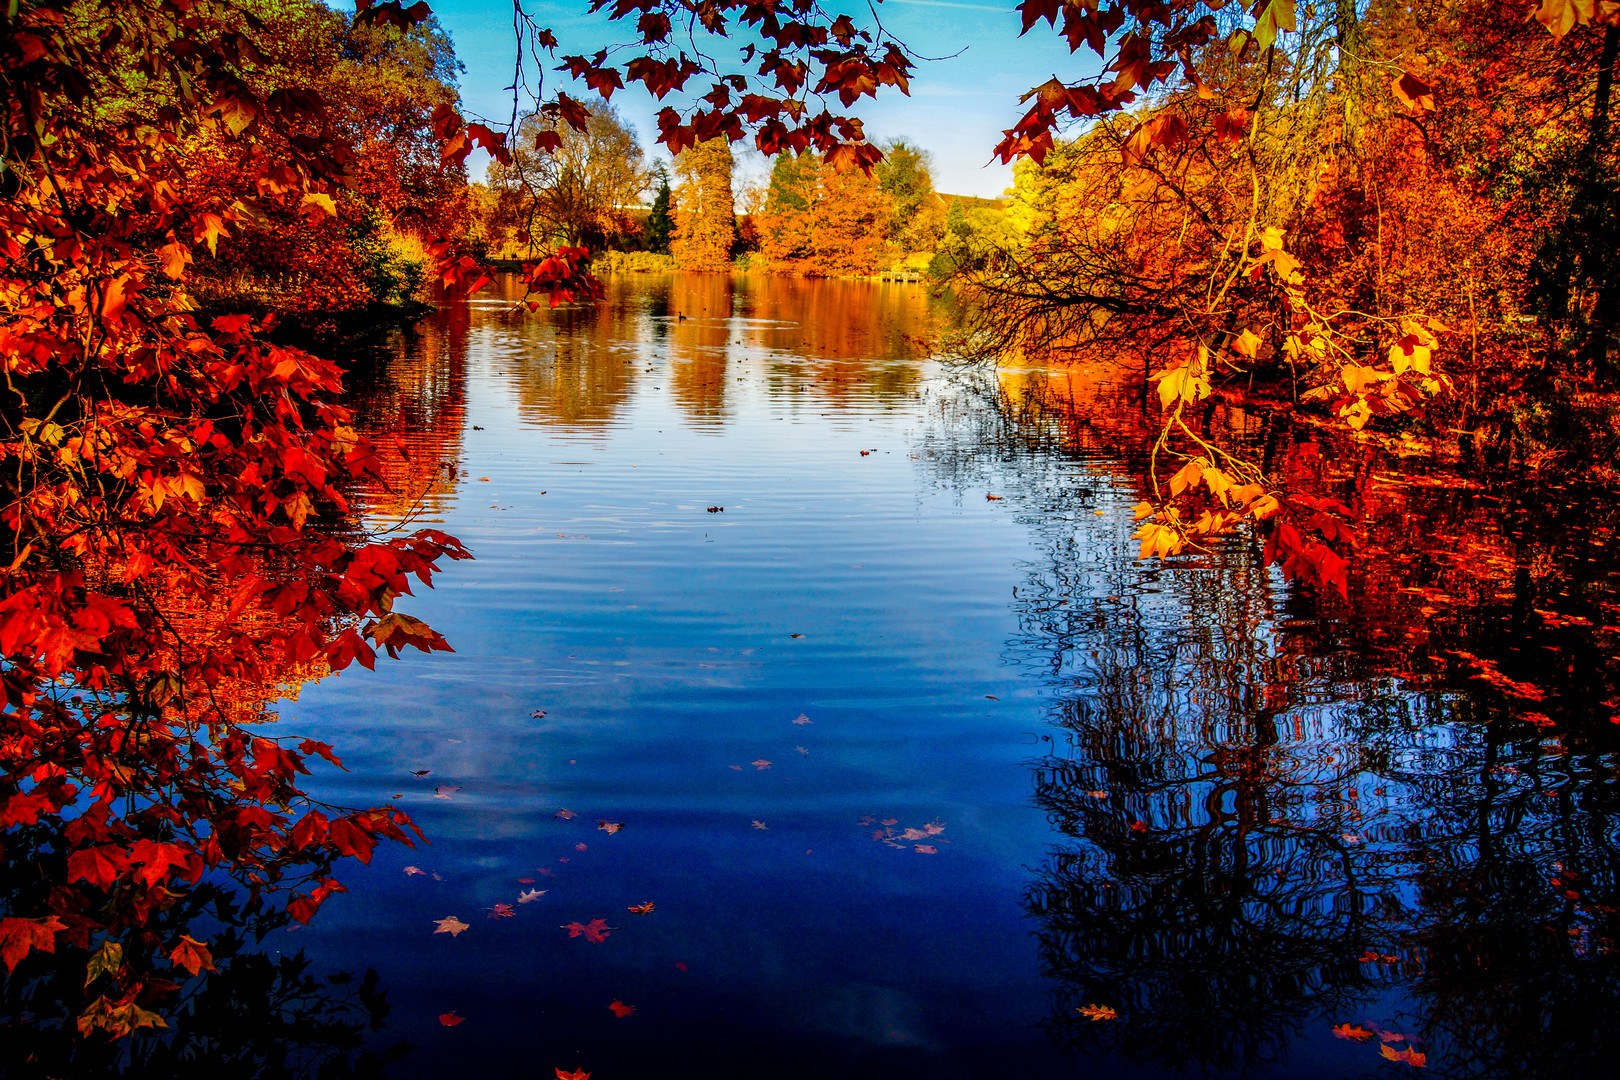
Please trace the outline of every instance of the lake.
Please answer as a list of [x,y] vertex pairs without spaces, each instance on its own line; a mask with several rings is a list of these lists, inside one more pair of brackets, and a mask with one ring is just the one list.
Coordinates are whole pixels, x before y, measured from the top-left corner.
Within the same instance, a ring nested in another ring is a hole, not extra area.
[[[1197,559],[1137,561],[1132,508],[1142,498],[1140,420],[1008,408],[1060,383],[1045,372],[956,372],[927,357],[949,302],[919,285],[693,276],[614,279],[602,306],[527,313],[510,278],[427,320],[354,387],[363,427],[385,445],[386,485],[355,493],[370,524],[444,528],[476,553],[399,607],[443,632],[455,649],[305,683],[276,707],[284,726],[336,745],[349,771],[318,770],[309,790],[337,804],[399,803],[432,843],[383,847],[311,924],[265,939],[272,952],[304,949],[317,971],[376,969],[393,1010],[377,1039],[415,1045],[393,1070],[408,1078],[586,1070],[599,1080],[701,1072],[718,1077],[1362,1076],[1413,1070],[1440,1076],[1601,1075],[1616,1050],[1616,767],[1607,517],[1536,535],[1500,496],[1381,458],[1411,534],[1441,538],[1419,553],[1406,533],[1375,534],[1348,606],[1295,589],[1244,540]],[[1362,459],[1314,435],[1273,436],[1265,452],[1326,482]],[[1546,699],[1533,712],[1502,689],[1544,677]],[[1581,566],[1557,554],[1573,544],[1593,553]]]

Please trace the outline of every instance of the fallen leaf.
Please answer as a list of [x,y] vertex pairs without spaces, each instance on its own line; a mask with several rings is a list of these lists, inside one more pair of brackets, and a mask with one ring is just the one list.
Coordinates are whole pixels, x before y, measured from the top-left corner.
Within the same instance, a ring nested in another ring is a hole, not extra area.
[[413,865],[414,866],[407,866],[403,869],[406,876],[419,875],[423,875],[424,871]]
[[679,970],[685,972],[689,970],[688,965],[683,962],[676,962],[675,967]]
[[554,818],[558,818],[568,820],[577,816],[575,813],[564,808],[554,814]]
[[620,822],[612,822],[604,820],[597,821],[598,829],[612,835],[624,828],[624,823]]
[[1087,1017],[1094,1022],[1112,1020],[1118,1017],[1117,1011],[1110,1007],[1096,1004],[1079,1007],[1076,1011],[1080,1014]]
[[1142,820],[1136,820],[1130,827],[1131,831],[1144,832],[1148,831],[1148,826]]
[[459,1016],[453,1011],[439,1015],[438,1019],[442,1026],[451,1027],[461,1024],[465,1018]]
[[1000,701],[999,697],[992,695],[986,694],[985,697],[990,700]]
[[768,826],[760,820],[755,819],[751,822],[753,827],[760,830],[768,830]]
[[796,746],[794,749],[802,755],[808,756],[809,752],[807,748],[800,746]]
[[544,710],[535,710],[531,712],[531,718],[539,719],[544,718],[548,713]]
[[459,787],[451,785],[440,785],[435,788],[434,797],[449,800],[453,794],[459,791]]
[[587,845],[583,843],[577,843],[574,850],[583,851],[587,850]]
[[712,513],[724,512],[724,506],[711,506],[707,508],[707,512]]
[[792,633],[789,637],[796,639],[804,637],[804,634],[800,633]]
[[740,765],[731,765],[727,767],[734,771],[743,771],[743,767]]
[[518,883],[526,885],[530,885],[534,884],[535,879],[531,878],[517,878]]
[[625,1018],[631,1015],[635,1012],[635,1007],[624,1003],[619,1000],[615,1000],[607,1007],[619,1018]]
[[547,890],[530,889],[520,893],[518,900],[519,904],[526,904],[538,899],[546,894]]
[[418,777],[424,777],[430,774],[430,770],[422,769],[424,770],[416,770],[411,772],[411,775]]
[[583,935],[587,941],[599,943],[605,940],[610,934],[611,927],[602,919],[598,918],[587,924],[576,922],[565,924],[561,928],[568,930],[570,938],[578,937]]
[[511,905],[504,903],[497,903],[491,908],[489,918],[509,918],[515,916],[515,910]]
[[1004,497],[996,495],[986,493],[986,501],[1001,501]]
[[1335,1037],[1358,1042],[1364,1042],[1373,1038],[1373,1032],[1359,1025],[1352,1025],[1347,1023],[1335,1025],[1332,1030]]
[[1095,790],[1087,792],[1088,796],[1097,799],[1107,799],[1107,793],[1102,790]]
[[632,913],[644,915],[652,912],[655,908],[655,904],[651,900],[643,903],[628,906],[627,910]]
[[814,722],[806,715],[802,713],[791,722],[798,725],[806,725],[811,724]]
[[762,771],[770,768],[772,762],[762,759],[757,759],[757,760],[750,762],[756,769]]
[[934,845],[915,844],[915,852],[926,854],[937,854],[938,849]]
[[859,452],[860,456],[869,456],[872,451],[866,450],[860,450]]
[[556,1067],[556,1074],[557,1080],[589,1080],[590,1073],[582,1069],[577,1070],[570,1072],[564,1072],[560,1067]]
[[463,923],[454,915],[435,921],[436,928],[434,933],[449,933],[454,937],[469,928],[469,924]]

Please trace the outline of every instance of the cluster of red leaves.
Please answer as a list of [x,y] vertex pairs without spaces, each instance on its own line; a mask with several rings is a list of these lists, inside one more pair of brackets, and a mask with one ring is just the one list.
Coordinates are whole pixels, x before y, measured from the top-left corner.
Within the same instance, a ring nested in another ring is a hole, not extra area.
[[[336,364],[268,340],[271,323],[236,314],[200,319],[188,288],[191,265],[228,230],[254,228],[256,210],[230,194],[201,190],[183,166],[198,139],[234,145],[238,161],[261,160],[263,191],[325,216],[346,178],[340,143],[324,138],[317,99],[292,89],[257,94],[247,85],[255,50],[229,19],[204,19],[187,0],[141,0],[110,9],[46,0],[17,6],[0,35],[5,134],[0,339],[9,397],[0,407],[0,566],[0,693],[0,854],[12,861],[0,899],[0,957],[10,981],[38,976],[37,954],[75,950],[86,971],[78,1028],[116,1035],[164,1023],[158,1010],[181,978],[212,968],[209,949],[169,918],[212,873],[234,876],[255,904],[280,891],[290,917],[306,922],[341,885],[330,872],[342,856],[368,860],[379,839],[410,842],[411,821],[396,808],[340,809],[313,802],[297,786],[312,756],[339,763],[330,746],[246,731],[285,672],[372,665],[376,649],[448,650],[438,633],[393,606],[446,560],[469,557],[457,540],[431,529],[385,540],[359,532],[343,491],[379,470],[375,450],[353,430]],[[534,277],[543,289],[578,271],[574,260]]]
[[[843,110],[888,85],[907,93],[912,62],[900,44],[878,30],[859,29],[848,15],[833,16],[814,3],[772,0],[592,0],[591,12],[606,11],[613,21],[634,21],[639,42],[602,50],[591,56],[567,55],[561,68],[605,98],[628,83],[639,83],[658,100],[685,89],[693,78],[710,77],[706,93],[685,110],[667,106],[658,114],[659,140],[677,154],[685,147],[720,137],[735,143],[753,129],[755,146],[765,154],[816,148],[837,166],[871,167],[882,155],[865,141],[861,121],[812,104],[835,98]],[[699,35],[715,39],[750,37],[738,52],[746,72],[727,71],[695,46]],[[677,34],[695,42],[691,54],[674,46]]]

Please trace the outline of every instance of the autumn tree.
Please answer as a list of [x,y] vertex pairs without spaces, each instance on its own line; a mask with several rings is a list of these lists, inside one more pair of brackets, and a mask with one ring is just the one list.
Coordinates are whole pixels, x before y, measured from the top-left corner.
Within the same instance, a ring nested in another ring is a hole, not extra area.
[[311,93],[327,104],[325,139],[341,149],[351,176],[333,194],[333,213],[313,216],[271,203],[257,203],[259,167],[232,133],[192,132],[183,147],[187,182],[200,189],[227,189],[257,205],[269,226],[244,235],[224,230],[193,281],[199,302],[229,309],[329,312],[411,301],[425,282],[430,261],[421,242],[424,238],[459,235],[466,230],[468,211],[465,170],[442,161],[431,120],[436,110],[455,107],[457,64],[447,35],[431,20],[405,27],[363,22],[309,0],[288,0],[241,24],[241,32],[259,59],[243,80],[258,93]]
[[[1560,368],[1603,320],[1607,261],[1589,244],[1604,202],[1574,198],[1569,169],[1547,170],[1559,145],[1604,145],[1613,62],[1597,46],[1612,35],[1576,29],[1598,11],[1552,0],[1528,27],[1484,4],[1438,13],[1398,3],[1299,9],[1291,0],[1268,0],[1252,16],[1195,5],[1170,14],[1130,1],[1095,12],[1034,0],[1021,5],[1026,28],[1059,21],[1072,47],[1105,56],[1104,74],[1072,84],[1054,79],[1027,94],[1029,110],[997,149],[1005,160],[1028,159],[1019,172],[1026,237],[963,279],[980,297],[976,344],[988,353],[1054,354],[1135,364],[1166,417],[1139,532],[1143,556],[1176,554],[1248,523],[1267,539],[1267,552],[1289,573],[1340,592],[1354,540],[1339,503],[1285,490],[1240,448],[1205,438],[1201,419],[1220,399],[1267,391],[1292,408],[1319,408],[1352,428],[1409,426],[1429,408],[1435,429],[1479,430],[1481,394],[1454,395],[1459,373],[1479,388],[1482,356],[1523,337],[1524,312],[1546,295],[1546,330],[1560,340],[1547,358]],[[1463,105],[1486,71],[1524,108],[1504,128],[1523,133],[1493,171],[1473,171],[1505,114]],[[1561,230],[1577,240],[1531,267],[1525,237],[1577,219],[1591,224]],[[1557,288],[1526,289],[1533,280],[1583,282],[1564,303]],[[1088,125],[1067,142],[1056,136],[1071,120]],[[1555,380],[1539,379],[1538,396],[1561,394]],[[1588,377],[1603,351],[1586,344]],[[1455,329],[1467,326],[1467,368]],[[1575,115],[1558,102],[1595,102]],[[1502,336],[1480,333],[1489,317]]]
[[602,247],[627,232],[628,215],[647,187],[652,175],[643,163],[644,153],[633,129],[607,101],[597,98],[581,104],[590,113],[582,131],[561,118],[531,110],[519,123],[510,163],[495,162],[489,167],[488,182],[497,199],[491,230],[511,235],[531,253],[558,245]]
[[810,152],[794,155],[778,155],[773,167],[760,224],[761,252],[773,270],[819,276],[874,273],[886,256],[885,232],[889,223],[892,204],[879,185],[878,178],[857,168],[837,168]]
[[[298,787],[316,759],[339,760],[331,746],[246,722],[231,687],[275,685],[286,667],[373,665],[377,651],[448,649],[442,637],[402,610],[411,580],[426,586],[442,563],[469,555],[455,539],[431,530],[375,536],[356,518],[344,490],[379,471],[379,450],[355,433],[336,363],[271,339],[275,315],[203,313],[192,289],[222,242],[273,242],[282,222],[331,220],[358,192],[354,149],[328,101],[257,47],[266,22],[248,8],[141,0],[110,6],[43,0],[12,6],[0,24],[0,218],[4,218],[0,342],[9,393],[0,409],[0,565],[0,823],[6,856],[27,854],[0,878],[0,955],[7,997],[71,1032],[98,1039],[161,1026],[178,988],[217,966],[200,918],[212,889],[233,881],[245,905],[304,922],[343,887],[332,870],[346,856],[367,860],[381,840],[409,841],[415,827],[397,807],[333,807]],[[470,133],[500,151],[501,141],[442,107],[433,110],[442,168],[460,168]],[[580,252],[568,251],[530,268],[525,280],[559,300],[578,287]],[[451,288],[478,284],[447,244],[436,244],[439,280]],[[386,16],[405,31],[422,15],[361,4],[357,27]],[[222,183],[198,173],[199,146],[224,163]]]
[[678,268],[693,271],[722,271],[730,269],[732,248],[736,235],[732,172],[733,158],[729,142],[724,139],[712,139],[684,149],[674,160],[678,185],[674,191],[674,224],[669,247]]

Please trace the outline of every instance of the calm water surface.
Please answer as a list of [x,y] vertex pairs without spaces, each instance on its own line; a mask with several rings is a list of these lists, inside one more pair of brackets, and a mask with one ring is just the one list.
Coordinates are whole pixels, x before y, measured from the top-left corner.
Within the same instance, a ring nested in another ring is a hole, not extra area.
[[[1613,748],[1495,738],[1468,695],[1385,676],[1242,545],[1213,563],[1164,568],[1134,561],[1130,448],[1067,451],[1012,439],[983,398],[921,355],[938,303],[919,287],[705,278],[618,281],[599,311],[514,312],[507,282],[425,324],[358,395],[367,428],[400,435],[387,490],[361,493],[371,519],[442,526],[477,553],[402,608],[432,623],[457,649],[306,684],[278,710],[291,727],[337,745],[350,772],[321,774],[314,793],[337,802],[404,805],[433,841],[415,851],[389,846],[282,949],[305,948],[320,970],[377,968],[394,1007],[389,1033],[418,1047],[399,1068],[405,1076],[538,1075],[582,1067],[600,1080],[704,1070],[716,1077],[1362,1076],[1412,1070],[1378,1048],[1422,1051],[1428,1075],[1532,1075],[1557,1054],[1562,1075],[1600,1074],[1616,1008],[1610,913],[1590,898],[1613,886]],[[612,928],[600,943],[562,929],[597,918]],[[458,937],[432,931],[446,915],[470,924]],[[1334,1024],[1358,1025],[1365,1041],[1334,1037]],[[1091,1021],[1078,1008],[1116,1009],[1119,1019]]]

